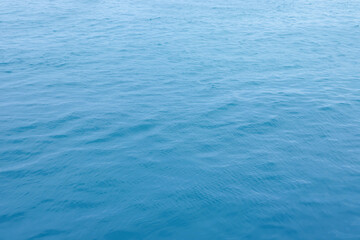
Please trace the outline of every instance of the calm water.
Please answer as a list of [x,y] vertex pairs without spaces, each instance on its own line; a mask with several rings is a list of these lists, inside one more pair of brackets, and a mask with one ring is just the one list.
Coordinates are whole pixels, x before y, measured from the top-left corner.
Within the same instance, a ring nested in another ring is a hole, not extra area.
[[35,239],[277,239],[360,239],[360,2],[356,0],[258,0],[254,1],[236,0],[152,0],[73,0],[53,1],[1,0],[0,7],[0,240]]

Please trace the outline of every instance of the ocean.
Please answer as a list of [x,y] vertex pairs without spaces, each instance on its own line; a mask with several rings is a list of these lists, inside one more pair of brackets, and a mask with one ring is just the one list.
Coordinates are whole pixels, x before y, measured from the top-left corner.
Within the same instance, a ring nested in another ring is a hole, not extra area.
[[221,0],[60,0],[1,0],[0,5],[0,240],[71,239],[97,239],[112,240],[135,239],[310,239],[360,239],[360,2],[356,0]]

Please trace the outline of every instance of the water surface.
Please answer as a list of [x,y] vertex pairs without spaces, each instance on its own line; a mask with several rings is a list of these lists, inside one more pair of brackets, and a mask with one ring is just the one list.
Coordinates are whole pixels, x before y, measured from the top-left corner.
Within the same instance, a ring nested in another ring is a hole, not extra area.
[[349,239],[360,239],[360,2],[355,0],[257,0],[253,1],[237,0],[152,0],[71,0],[53,1],[1,0],[0,5],[0,239],[106,239]]

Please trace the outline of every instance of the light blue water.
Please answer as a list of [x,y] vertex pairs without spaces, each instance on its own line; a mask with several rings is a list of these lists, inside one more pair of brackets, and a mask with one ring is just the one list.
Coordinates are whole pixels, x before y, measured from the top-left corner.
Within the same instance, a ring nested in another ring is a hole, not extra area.
[[196,1],[192,0],[69,0],[53,1],[1,0],[0,5],[0,240],[33,239],[299,239],[360,239],[360,2],[356,0],[255,0]]

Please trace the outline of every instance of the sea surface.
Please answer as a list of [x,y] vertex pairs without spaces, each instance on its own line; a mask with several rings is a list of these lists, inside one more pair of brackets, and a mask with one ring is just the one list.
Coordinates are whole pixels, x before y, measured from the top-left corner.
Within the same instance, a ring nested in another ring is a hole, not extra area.
[[89,240],[160,239],[198,240],[227,239],[297,239],[301,240],[360,239],[360,1],[355,0],[49,0],[0,0],[0,240],[77,239]]

